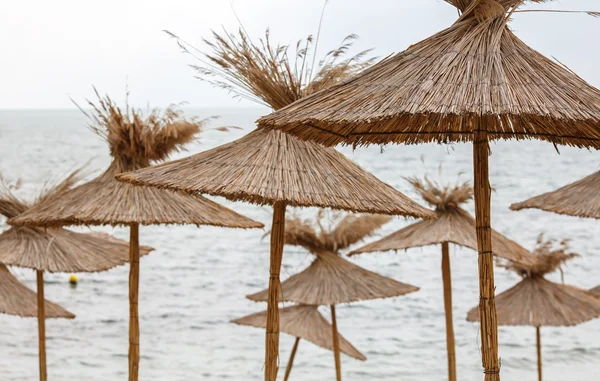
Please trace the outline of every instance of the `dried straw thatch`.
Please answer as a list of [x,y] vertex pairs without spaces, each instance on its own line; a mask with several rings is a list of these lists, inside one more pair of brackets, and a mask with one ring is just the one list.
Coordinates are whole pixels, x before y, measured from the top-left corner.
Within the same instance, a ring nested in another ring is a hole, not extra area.
[[8,222],[14,225],[53,227],[67,225],[189,224],[247,228],[254,228],[264,226],[200,196],[191,196],[178,192],[165,191],[154,188],[142,188],[119,182],[114,179],[115,174],[145,167],[154,162],[165,160],[171,154],[181,149],[183,145],[191,141],[201,130],[202,122],[185,119],[176,107],[170,107],[162,114],[156,109],[144,118],[142,112],[128,107],[125,112],[115,105],[109,97],[99,97],[99,106],[89,102],[95,112],[89,116],[92,121],[91,129],[108,141],[113,161],[107,170],[97,178],[63,193],[58,197],[52,197]]
[[[350,256],[363,253],[374,252],[381,252],[393,250],[400,250],[431,245],[441,244],[446,242],[477,250],[477,239],[475,225],[475,219],[460,206],[473,198],[473,188],[468,182],[462,183],[452,186],[443,186],[429,179],[420,180],[412,177],[409,181],[425,201],[434,208],[437,215],[436,219],[420,221],[410,225],[374,242],[368,244],[349,253]],[[494,255],[513,261],[529,263],[530,259],[530,252],[517,243],[507,238],[493,229],[492,234],[492,244]]]
[[142,112],[128,107],[123,111],[107,97],[102,98],[98,95],[99,105],[88,102],[93,109],[93,114],[86,114],[92,120],[91,129],[108,142],[112,163],[104,173],[89,182],[51,197],[8,222],[15,225],[57,227],[65,225],[128,225],[130,229],[130,275],[129,279],[130,315],[129,360],[129,381],[137,381],[139,368],[139,330],[138,307],[139,268],[139,224],[188,224],[246,228],[256,228],[264,225],[200,196],[152,188],[141,188],[116,181],[114,175],[121,172],[143,168],[153,163],[167,159],[169,155],[179,150],[199,133],[203,122],[185,119],[173,105],[162,114],[156,109],[144,117]]
[[600,92],[567,68],[548,59],[522,42],[507,26],[514,11],[526,1],[522,0],[446,0],[461,11],[460,17],[453,25],[431,37],[412,45],[406,50],[380,62],[358,75],[299,101],[259,120],[259,127],[277,128],[308,140],[312,140],[330,146],[343,142],[351,144],[418,143],[426,142],[473,141],[474,132],[484,125],[489,139],[519,139],[536,138],[558,144],[600,148]]
[[[277,292],[282,253],[286,205],[327,207],[352,211],[430,218],[432,213],[380,181],[338,152],[312,143],[306,143],[276,131],[256,130],[233,142],[184,159],[119,176],[119,180],[144,185],[181,190],[193,194],[209,194],[223,196],[230,199],[274,206],[273,230],[271,236],[271,259],[268,310],[265,381],[276,381],[278,354]],[[206,55],[209,67],[199,68],[201,76],[219,86],[267,104],[274,109],[278,109],[308,94],[340,81],[367,65],[359,55],[348,60],[341,59],[349,48],[344,46],[325,59],[316,76],[308,66],[306,48],[296,55],[300,68],[290,62],[286,46],[273,46],[267,39],[261,44],[254,44],[242,32],[239,38],[231,35],[215,36],[215,42],[211,43],[213,54]]]
[[[456,380],[456,368],[452,303],[452,291],[448,242],[477,250],[477,240],[475,219],[460,206],[473,198],[473,188],[468,182],[460,183],[453,186],[443,186],[427,178],[421,180],[410,177],[409,182],[427,203],[436,209],[437,218],[433,220],[423,220],[408,226],[385,237],[351,252],[350,256],[363,253],[406,249],[437,244],[442,245],[442,278],[444,286],[444,304],[445,308],[449,380]],[[492,231],[493,250],[495,255],[515,261],[524,262],[529,261],[531,256],[526,249],[495,231]]]
[[587,291],[595,297],[599,297],[600,299],[600,286],[597,286]]
[[[562,264],[578,255],[569,251],[567,241],[562,241],[558,247],[551,241],[544,241],[540,235],[534,255],[535,260],[532,265],[526,265],[510,262],[503,266],[522,276],[523,280],[513,287],[497,296],[498,325],[521,325],[534,326],[536,330],[538,380],[542,381],[542,359],[540,326],[573,326],[595,318],[600,317],[600,299],[595,297],[588,291],[564,284],[558,284],[545,279],[543,275],[561,269]],[[467,321],[479,321],[479,310],[474,307],[467,315]]]
[[[308,341],[323,348],[333,351],[332,326],[319,312],[317,306],[301,304],[280,309],[280,330],[285,333]],[[260,328],[266,328],[266,319],[267,313],[264,311],[233,320],[235,324],[252,326]],[[351,357],[363,361],[367,358],[361,353],[341,335],[339,335],[340,345],[340,351]]]
[[549,60],[522,42],[507,26],[515,11],[527,0],[445,0],[459,10],[459,19],[448,28],[411,46],[407,50],[382,61],[341,83],[313,94],[260,119],[258,123],[260,127],[288,132],[297,137],[331,146],[341,143],[356,145],[395,143],[414,144],[428,142],[473,141],[475,203],[479,258],[480,307],[482,315],[481,334],[482,362],[486,381],[500,381],[497,328],[494,296],[495,292],[490,208],[491,190],[489,183],[489,140],[506,139],[538,139],[565,145],[600,148],[600,91],[587,83],[567,68]]
[[[561,269],[562,264],[578,255],[569,251],[567,243],[563,242],[556,248],[553,241],[544,241],[540,238],[534,254],[535,261],[533,265],[525,265],[511,262],[503,266],[522,276],[523,280],[513,287],[497,296],[498,320],[499,325],[526,325],[538,327],[543,326],[572,326],[600,316],[600,302],[586,291],[572,286],[554,283],[544,279],[544,275]],[[468,313],[468,321],[478,321],[478,312],[476,308]]]
[[514,210],[518,210],[530,208],[535,208],[555,213],[588,218],[600,218],[600,195],[598,191],[600,188],[600,172],[596,172],[582,179],[562,187],[554,191],[545,193],[531,198],[522,202],[511,204],[510,209]]
[[[36,293],[28,288],[16,279],[10,272],[6,266],[0,264],[0,313],[25,317],[38,317],[38,305]],[[48,301],[44,301],[46,318],[73,318],[76,316],[57,305]]]

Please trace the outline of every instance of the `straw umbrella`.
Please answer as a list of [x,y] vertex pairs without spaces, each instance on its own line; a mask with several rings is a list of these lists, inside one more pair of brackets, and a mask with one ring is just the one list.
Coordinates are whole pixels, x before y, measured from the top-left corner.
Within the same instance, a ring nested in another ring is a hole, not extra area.
[[[270,273],[265,358],[265,381],[276,381],[279,348],[278,297],[279,274],[282,257],[286,206],[307,207],[315,206],[361,212],[420,217],[433,217],[433,213],[414,202],[388,185],[383,183],[338,152],[313,143],[306,143],[277,131],[270,132],[258,129],[237,140],[187,158],[116,177],[120,180],[137,184],[185,191],[191,194],[209,194],[262,205],[270,205],[274,208],[271,235]],[[215,33],[215,42],[208,42],[215,55],[206,55],[206,59],[211,63],[209,68],[198,67],[202,77],[215,79],[214,83],[244,97],[267,104],[276,109],[339,81],[355,71],[364,67],[360,54],[347,60],[339,61],[349,47],[347,43],[327,55],[315,75],[311,77],[309,65],[306,61],[308,48],[303,48],[296,56],[301,62],[290,63],[286,46],[273,46],[269,41],[269,35],[260,45],[255,45],[240,31],[240,38],[233,35],[220,36]]]
[[600,297],[600,286],[597,286],[589,290],[589,293],[596,297]]
[[488,173],[489,141],[503,139],[539,139],[553,143],[582,147],[600,148],[600,91],[588,84],[568,69],[546,58],[526,45],[508,27],[509,20],[525,0],[445,0],[460,10],[459,19],[448,28],[369,68],[347,80],[303,99],[259,120],[259,127],[284,131],[300,138],[331,146],[341,143],[359,145],[398,143],[415,144],[431,142],[474,142],[473,151],[476,221],[478,238],[480,290],[482,362],[486,381],[497,381],[500,377],[495,306],[490,207],[491,190]]
[[554,191],[545,193],[531,198],[522,202],[512,204],[509,209],[516,210],[520,210],[530,208],[535,208],[550,212],[572,216],[600,219],[600,196],[598,190],[600,187],[600,170],[582,179],[562,187]]
[[99,98],[99,106],[91,104],[95,114],[89,115],[92,120],[92,129],[107,140],[113,161],[105,172],[91,181],[51,198],[9,221],[13,225],[53,227],[68,225],[95,225],[130,226],[130,259],[129,294],[130,298],[129,381],[137,381],[140,355],[139,346],[138,296],[139,282],[139,225],[164,224],[189,224],[244,228],[256,228],[264,226],[200,196],[192,196],[182,193],[149,188],[141,188],[117,182],[113,176],[120,172],[142,168],[163,160],[194,138],[201,128],[201,122],[184,119],[176,108],[170,107],[162,114],[155,109],[146,117],[139,111],[128,107],[124,113],[108,98]]
[[[45,321],[46,316],[44,302],[44,270],[52,273],[61,272],[96,272],[105,271],[128,262],[129,255],[127,242],[116,239],[107,234],[97,233],[78,233],[59,228],[12,227],[0,234],[0,263],[8,265],[28,268],[36,270],[38,303],[37,311],[39,335],[39,353],[40,381],[47,380],[46,354]],[[80,178],[80,171],[76,170],[56,185],[47,184],[33,202],[27,202],[17,197],[9,185],[0,181],[0,213],[9,219],[17,216],[53,197],[57,196],[71,189]],[[148,247],[140,247],[141,255],[147,255],[152,249]]]
[[[332,325],[318,312],[318,306],[301,304],[283,308],[280,311],[280,331],[296,337],[286,368],[284,381],[288,381],[296,354],[301,338],[323,348],[333,351],[335,347],[332,333]],[[231,321],[235,324],[266,328],[267,311],[263,311],[237,319]],[[361,353],[341,335],[338,335],[339,341],[339,350],[349,356],[362,361],[366,361],[366,357]]]
[[[405,250],[411,248],[441,244],[442,254],[442,273],[444,297],[448,367],[448,380],[456,381],[455,347],[452,306],[452,287],[450,266],[449,247],[450,243],[477,250],[477,240],[475,228],[475,219],[460,205],[473,198],[473,189],[467,182],[451,186],[442,186],[426,178],[422,181],[414,178],[408,180],[425,201],[436,209],[437,219],[420,221],[408,226],[377,241],[373,242],[351,252],[349,256],[363,253]],[[524,261],[529,255],[528,251],[516,243],[493,230],[492,239],[495,255],[508,259],[519,261]]]
[[[534,251],[535,261],[533,265],[523,265],[516,263],[509,263],[506,267],[523,277],[523,281],[497,296],[498,325],[521,325],[532,326],[536,328],[536,335],[538,363],[538,380],[542,381],[542,365],[540,327],[545,326],[573,326],[600,316],[600,301],[584,290],[568,285],[555,283],[545,279],[544,275],[561,269],[561,265],[577,255],[569,252],[565,240],[559,248],[554,248],[553,241],[544,242],[540,236],[536,250]],[[467,321],[479,321],[479,310],[475,307],[467,315]]]
[[[332,332],[337,381],[342,380],[335,305],[345,303],[404,295],[418,290],[418,288],[375,273],[362,268],[340,257],[339,252],[360,241],[390,220],[387,216],[365,215],[360,216],[348,215],[340,219],[334,228],[323,227],[320,214],[316,221],[320,231],[315,230],[310,222],[301,220],[297,218],[286,221],[284,244],[303,247],[317,257],[308,268],[301,272],[292,276],[281,284],[280,293],[280,300],[312,305],[329,305],[331,310]],[[267,301],[269,297],[269,289],[248,296],[249,299],[256,301]]]

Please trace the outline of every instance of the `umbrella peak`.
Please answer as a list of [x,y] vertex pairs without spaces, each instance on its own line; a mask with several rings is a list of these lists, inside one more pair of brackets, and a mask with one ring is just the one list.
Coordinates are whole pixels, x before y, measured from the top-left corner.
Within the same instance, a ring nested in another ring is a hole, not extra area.
[[525,278],[542,278],[547,274],[556,271],[562,272],[562,266],[568,261],[581,255],[571,252],[569,245],[569,240],[565,239],[559,242],[551,239],[544,239],[543,234],[540,234],[537,240],[536,247],[531,256],[531,263],[519,263],[510,261],[505,264],[501,264],[501,266],[514,272]]
[[459,206],[473,199],[474,191],[469,182],[458,183],[454,185],[443,185],[426,177],[422,179],[413,177],[408,179],[409,182],[413,187],[427,203],[436,208],[437,212],[457,210]]

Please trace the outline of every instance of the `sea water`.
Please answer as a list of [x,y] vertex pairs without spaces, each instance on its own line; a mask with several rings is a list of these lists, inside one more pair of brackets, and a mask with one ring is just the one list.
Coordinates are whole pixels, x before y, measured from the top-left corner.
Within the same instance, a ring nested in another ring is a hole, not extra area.
[[[178,226],[141,227],[140,241],[157,249],[141,260],[140,293],[141,358],[140,381],[259,380],[263,378],[264,332],[260,329],[230,324],[229,320],[266,309],[266,304],[250,302],[244,296],[267,287],[269,240],[263,236],[268,228],[243,231],[210,227]],[[437,381],[447,379],[447,371],[440,246],[434,246],[405,252],[365,254],[351,259],[355,264],[419,287],[420,291],[401,297],[342,305],[337,308],[339,332],[369,358],[365,363],[342,355],[342,373],[346,381],[370,380]],[[491,144],[490,179],[494,192],[492,196],[492,219],[494,228],[531,250],[541,232],[549,238],[570,238],[573,250],[582,256],[569,262],[563,273],[566,282],[587,289],[600,283],[600,226],[595,219],[582,219],[533,210],[515,212],[508,209],[510,204],[556,188],[599,170],[599,152],[560,147],[560,156],[551,144],[534,141],[518,142],[510,141]],[[127,378],[128,318],[128,267],[124,266],[107,272],[79,275],[79,284],[74,288],[68,285],[69,274],[46,274],[46,297],[78,315],[75,320],[47,320],[47,351],[49,380],[119,381]],[[5,179],[23,178],[22,195],[31,196],[47,179],[56,179],[90,160],[88,167],[96,175],[110,163],[107,143],[86,128],[87,120],[79,110],[0,110],[0,169]],[[471,144],[430,145],[396,146],[339,149],[349,158],[410,197],[419,198],[404,178],[425,175],[451,182],[472,180],[472,148]],[[597,378],[597,365],[600,360],[600,319],[572,327],[542,327],[544,374],[545,381],[583,381]],[[471,250],[451,246],[451,257],[458,380],[482,380],[478,324],[466,322],[466,312],[478,304],[477,254]],[[0,380],[29,381],[38,378],[37,320],[0,315]],[[188,114],[203,118],[218,115],[196,143],[173,157],[181,157],[225,143],[249,132],[264,109],[189,109]],[[499,335],[503,380],[533,380],[538,376],[534,327],[500,327]],[[292,380],[332,380],[335,376],[333,353],[301,340],[291,376]],[[282,272],[283,279],[307,267],[313,258],[303,250],[295,247],[285,249]],[[271,209],[214,198],[232,209],[269,225]],[[497,292],[503,292],[521,279],[504,269],[496,268]],[[281,334],[281,380],[294,338]],[[369,242],[415,221],[396,218]],[[35,274],[29,270],[12,268],[13,273],[31,288],[35,288]],[[95,228],[127,240],[127,228]],[[222,132],[209,128],[232,124],[244,129]],[[300,212],[303,217],[313,216],[317,210],[307,209]],[[321,312],[329,319],[329,309],[321,306]],[[560,282],[558,273],[548,278]],[[473,212],[472,202],[465,207]]]

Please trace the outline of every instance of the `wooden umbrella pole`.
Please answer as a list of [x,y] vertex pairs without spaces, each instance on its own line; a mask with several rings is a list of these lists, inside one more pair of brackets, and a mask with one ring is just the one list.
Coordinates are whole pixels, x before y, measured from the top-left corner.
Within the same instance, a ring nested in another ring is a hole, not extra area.
[[284,381],[288,381],[291,371],[296,353],[299,344],[300,338],[296,337],[288,363],[286,367],[285,375],[284,377]]
[[130,263],[129,286],[130,319],[129,324],[129,349],[128,353],[129,365],[129,381],[137,381],[139,373],[140,350],[139,343],[140,332],[139,325],[138,301],[139,291],[139,260],[140,256],[139,251],[139,224],[130,224]]
[[266,332],[265,360],[266,364],[265,369],[265,381],[276,381],[278,369],[279,339],[279,308],[278,304],[279,300],[280,282],[279,276],[282,260],[284,242],[285,220],[285,202],[274,202],[274,208],[271,235],[270,262],[270,272],[268,294],[267,323]]
[[541,347],[541,343],[540,326],[536,327],[536,332],[537,352],[538,372],[538,381],[542,381],[542,358]]
[[446,324],[447,353],[448,365],[448,381],[456,381],[455,345],[455,341],[453,325],[453,311],[451,277],[451,273],[449,253],[449,242],[442,242],[442,273],[444,297],[444,304]]
[[341,370],[340,347],[339,342],[339,336],[337,328],[337,322],[335,309],[335,305],[332,304],[331,307],[332,329],[333,346],[335,363],[336,373],[336,381],[342,381]]
[[39,369],[40,381],[47,381],[46,350],[45,321],[45,313],[44,290],[43,270],[36,270],[37,286],[37,292],[38,314],[39,349]]
[[474,167],[474,190],[476,218],[476,226],[478,249],[478,263],[480,296],[479,311],[480,319],[482,364],[484,368],[485,381],[500,381],[500,376],[498,353],[498,329],[495,299],[494,268],[491,235],[491,189],[489,181],[489,172],[488,165],[489,147],[487,131],[478,129],[482,126],[478,126],[474,133],[473,153]]

